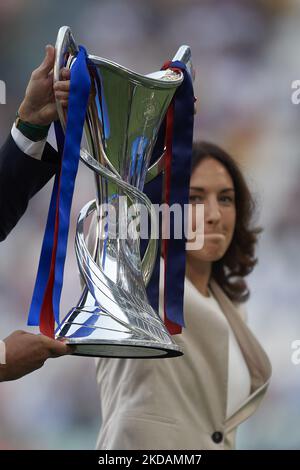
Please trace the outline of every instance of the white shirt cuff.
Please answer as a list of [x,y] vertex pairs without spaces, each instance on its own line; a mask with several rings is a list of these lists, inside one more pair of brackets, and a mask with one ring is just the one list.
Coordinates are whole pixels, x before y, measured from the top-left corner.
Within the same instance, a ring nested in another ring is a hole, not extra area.
[[6,346],[4,342],[5,341],[0,340],[0,364],[6,364]]
[[24,153],[29,156],[38,160],[41,160],[47,138],[36,142],[32,141],[22,134],[20,130],[16,128],[15,124],[14,122],[11,132],[12,137],[19,149]]

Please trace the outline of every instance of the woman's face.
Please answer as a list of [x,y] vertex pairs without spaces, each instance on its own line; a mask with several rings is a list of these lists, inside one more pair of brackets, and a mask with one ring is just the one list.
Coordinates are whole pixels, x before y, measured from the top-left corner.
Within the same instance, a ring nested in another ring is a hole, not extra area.
[[190,186],[190,199],[192,219],[192,230],[196,231],[196,221],[195,210],[196,204],[204,204],[204,243],[202,248],[197,250],[189,250],[188,257],[198,261],[209,262],[213,262],[222,258],[226,252],[231,242],[233,235],[235,226],[236,218],[235,193],[232,179],[226,168],[218,161],[213,158],[208,156],[198,164],[191,175]]

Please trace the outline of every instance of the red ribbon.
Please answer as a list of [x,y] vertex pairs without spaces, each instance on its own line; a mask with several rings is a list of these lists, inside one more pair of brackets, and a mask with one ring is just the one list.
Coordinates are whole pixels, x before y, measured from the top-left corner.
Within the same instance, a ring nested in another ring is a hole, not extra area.
[[[174,102],[172,101],[168,109],[166,119],[166,128],[165,145],[166,149],[165,158],[165,168],[164,191],[164,201],[169,207],[170,203],[171,173],[172,149],[173,132],[174,116]],[[164,323],[168,330],[171,335],[180,334],[182,330],[181,326],[175,323],[168,319],[167,313],[166,298],[166,284],[168,264],[167,263],[168,243],[168,239],[163,238],[162,243],[164,258],[164,287],[163,291],[164,295]],[[164,227],[164,220],[162,223]]]

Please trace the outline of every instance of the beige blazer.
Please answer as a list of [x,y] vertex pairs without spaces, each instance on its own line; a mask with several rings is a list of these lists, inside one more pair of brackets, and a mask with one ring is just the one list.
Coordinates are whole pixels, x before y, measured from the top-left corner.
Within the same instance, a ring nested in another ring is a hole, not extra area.
[[269,359],[253,334],[245,323],[241,313],[224,293],[214,280],[210,281],[210,288],[237,337],[251,375],[251,394],[235,413],[226,419],[228,364],[228,347],[229,335],[227,322],[218,321],[194,286],[186,279],[184,305],[186,326],[182,334],[172,337],[184,349],[184,355],[176,358],[162,359],[128,359],[104,358],[96,359],[97,380],[102,412],[102,424],[97,443],[97,449],[173,449],[233,449],[235,445],[235,436],[237,426],[255,412],[267,389],[271,374],[271,367]]

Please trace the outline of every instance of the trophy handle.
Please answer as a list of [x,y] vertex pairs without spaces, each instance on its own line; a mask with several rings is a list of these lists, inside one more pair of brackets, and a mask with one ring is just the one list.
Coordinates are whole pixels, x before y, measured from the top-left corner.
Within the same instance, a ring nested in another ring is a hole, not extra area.
[[193,82],[194,82],[195,78],[195,70],[192,63],[191,56],[191,51],[190,47],[186,45],[182,45],[178,50],[174,56],[172,60],[172,62],[178,61],[183,62],[186,66],[187,70],[190,75]]
[[[70,27],[66,26],[62,26],[59,30],[56,42],[55,49],[56,50],[54,67],[53,78],[54,83],[60,80],[60,73],[61,69],[65,66],[70,66],[70,61],[79,51],[71,31]],[[62,126],[64,131],[66,126],[66,118],[65,113],[59,100],[56,100],[56,104],[59,117]]]
[[[174,56],[172,62],[178,61],[183,62],[186,66],[187,70],[190,75],[193,83],[195,79],[195,70],[194,70],[191,58],[191,51],[190,47],[186,45],[182,45],[178,50]],[[148,169],[145,181],[146,184],[151,181],[163,171],[165,162],[165,148],[162,154]]]
[[[62,26],[59,30],[56,42],[55,49],[56,53],[55,58],[53,79],[54,83],[60,80],[60,72],[61,68],[65,66],[71,68],[72,63],[76,56],[79,51],[78,47],[72,34],[71,30],[69,26]],[[59,100],[56,99],[56,104],[59,117],[61,125],[65,132],[66,126],[66,113],[63,108]],[[101,154],[103,159],[109,168],[116,176],[120,178],[120,176],[114,167],[110,162],[103,147],[101,140],[99,142]],[[85,129],[87,125],[85,122]]]

